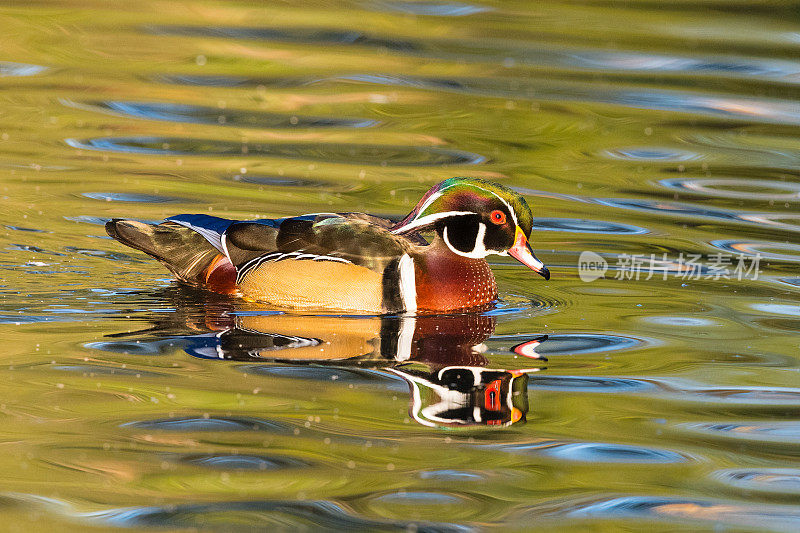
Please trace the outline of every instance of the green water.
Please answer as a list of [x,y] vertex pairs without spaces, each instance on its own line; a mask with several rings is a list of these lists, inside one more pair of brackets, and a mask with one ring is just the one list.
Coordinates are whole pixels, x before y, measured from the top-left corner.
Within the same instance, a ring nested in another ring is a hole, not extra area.
[[[376,0],[326,2],[41,0],[0,5],[0,357],[0,521],[7,530],[210,529],[514,530],[793,531],[800,529],[800,209],[800,12],[795,4],[779,2],[471,2]],[[158,263],[107,238],[101,224],[113,216],[155,221],[177,213],[205,213],[234,218],[275,217],[321,211],[363,211],[386,216],[404,216],[432,184],[455,175],[479,176],[511,186],[526,196],[536,217],[532,246],[553,273],[547,282],[504,257],[492,260],[502,298],[492,312],[448,317],[298,317],[177,286]],[[580,253],[596,253],[609,267],[600,280],[581,279]],[[536,338],[543,360],[516,346]],[[758,257],[759,275],[735,270]],[[401,332],[413,334],[410,352],[402,350]]]

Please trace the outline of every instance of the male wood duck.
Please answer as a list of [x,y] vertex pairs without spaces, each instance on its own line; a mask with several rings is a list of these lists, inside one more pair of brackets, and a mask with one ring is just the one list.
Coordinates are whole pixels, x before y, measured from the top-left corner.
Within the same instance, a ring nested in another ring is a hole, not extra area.
[[[200,214],[186,214],[170,217],[157,226],[130,220],[114,219],[105,224],[108,235],[161,261],[181,282],[282,307],[376,313],[439,313],[485,306],[497,298],[496,281],[485,259],[489,254],[510,255],[548,280],[550,271],[535,256],[528,242],[532,229],[532,214],[524,198],[507,187],[480,179],[459,177],[445,180],[428,191],[410,213],[398,223],[362,213],[320,213],[280,219],[238,221]],[[430,244],[421,234],[433,233]]]

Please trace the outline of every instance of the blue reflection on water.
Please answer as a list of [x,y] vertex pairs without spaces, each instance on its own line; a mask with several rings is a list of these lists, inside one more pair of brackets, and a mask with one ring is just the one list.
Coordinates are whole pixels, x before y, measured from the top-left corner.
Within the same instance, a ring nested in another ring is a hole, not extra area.
[[361,31],[321,28],[262,27],[187,26],[169,25],[150,25],[143,28],[148,32],[157,35],[216,37],[255,40],[263,40],[283,42],[328,45],[353,45],[367,47],[376,47],[389,50],[403,52],[418,51],[419,45],[412,41],[382,37],[368,34]]
[[648,233],[647,229],[632,225],[614,222],[598,220],[563,218],[545,218],[539,217],[534,219],[534,229],[537,231],[554,231],[599,234],[626,234],[631,235]]
[[200,454],[181,457],[181,462],[184,463],[207,468],[223,470],[248,470],[259,471],[301,467],[308,466],[309,463],[290,457],[259,455],[231,454]]
[[405,491],[402,492],[387,494],[379,496],[372,500],[375,501],[390,503],[395,505],[399,504],[412,505],[429,505],[433,504],[448,505],[462,503],[461,499],[449,494],[435,492],[421,491]]
[[104,192],[86,192],[81,195],[95,200],[125,202],[146,203],[163,203],[188,202],[188,200],[157,195],[126,193]]
[[273,144],[259,143],[241,143],[211,139],[172,138],[148,136],[136,137],[98,138],[84,140],[66,139],[67,145],[79,149],[153,155],[214,156],[232,156],[271,157],[351,164],[368,164],[386,166],[419,166],[474,165],[487,161],[484,156],[459,150],[427,146],[364,145],[324,143],[277,143]]
[[532,79],[514,78],[440,78],[390,75],[367,73],[358,73],[330,77],[252,78],[237,76],[207,75],[157,75],[156,82],[208,86],[245,86],[298,87],[321,83],[361,83],[447,91],[491,97],[501,97],[531,100],[577,101],[609,104],[635,108],[698,114],[749,121],[798,125],[800,121],[800,111],[794,101],[774,98],[719,95],[685,91],[661,89],[643,89],[631,90],[611,89],[588,83],[580,84],[565,84],[555,88]]
[[545,390],[600,393],[617,393],[638,391],[654,389],[655,385],[645,381],[635,379],[604,377],[562,376],[529,376],[528,388]]
[[631,147],[605,151],[601,153],[610,158],[623,160],[638,161],[673,162],[685,162],[687,161],[701,159],[702,155],[686,150],[681,150],[673,148],[663,147]]
[[446,533],[470,531],[474,528],[449,523],[405,520],[388,520],[372,519],[353,514],[338,504],[322,500],[261,500],[257,501],[236,501],[169,505],[158,507],[143,507],[116,509],[82,514],[77,516],[118,527],[205,528],[212,522],[215,528],[221,528],[227,531],[239,531],[268,530],[271,526],[281,530],[297,528],[304,529],[309,527],[343,531],[370,531],[397,530]]
[[650,448],[639,446],[612,443],[592,442],[561,442],[545,440],[545,441],[502,446],[503,450],[508,452],[541,454],[564,460],[593,463],[659,464],[664,464],[684,462],[688,459],[679,453],[667,450]]
[[431,16],[461,17],[489,11],[492,9],[485,6],[474,5],[458,2],[432,1],[411,1],[389,0],[372,0],[364,4],[366,7],[384,11],[391,11],[416,15]]
[[[722,239],[709,242],[711,245],[721,250],[735,254],[745,254],[751,256],[760,256],[761,258],[781,261],[800,262],[800,244],[785,242],[755,241],[745,241],[734,239]],[[777,249],[785,251],[790,253],[779,253],[772,251]]]
[[[665,187],[690,193],[701,194],[723,198],[730,198],[748,200],[774,200],[778,201],[795,200],[800,200],[800,183],[781,181],[758,179],[730,178],[672,178],[659,181]],[[736,187],[752,189],[763,189],[774,192],[746,190],[725,189],[719,187]]]
[[272,113],[250,110],[235,110],[165,102],[140,102],[108,101],[91,104],[84,104],[65,100],[61,100],[65,105],[91,111],[111,113],[152,120],[258,128],[331,128],[335,127],[352,128],[364,128],[378,125],[378,121],[366,119],[353,119],[341,117],[314,117]]
[[800,421],[753,421],[752,422],[718,423],[709,422],[703,423],[688,423],[677,426],[688,433],[703,434],[720,438],[748,441],[756,443],[778,443],[800,445]]
[[794,499],[800,496],[800,470],[795,468],[741,468],[737,469],[720,470],[710,475],[712,479],[740,490],[765,492]]
[[478,481],[484,480],[485,476],[479,473],[458,470],[444,469],[439,470],[433,470],[420,472],[419,477],[423,479],[430,479],[451,482]]
[[537,352],[546,356],[569,354],[575,355],[624,350],[643,345],[645,341],[637,338],[610,334],[588,333],[567,333],[550,335],[547,341],[537,348]]
[[32,76],[48,70],[47,67],[38,65],[8,62],[4,62],[0,61],[0,77],[7,76],[11,77]]
[[217,432],[242,431],[261,431],[285,433],[291,431],[291,426],[277,422],[258,418],[238,416],[240,417],[177,417],[138,421],[123,423],[120,427],[140,429],[188,432],[202,431]]
[[406,391],[405,382],[399,377],[392,374],[375,370],[339,367],[335,366],[259,365],[253,365],[240,365],[236,367],[239,371],[249,374],[280,378],[299,379],[328,382],[338,382],[344,384],[380,385],[384,389]]
[[519,517],[520,523],[541,515],[544,510],[538,507],[547,506],[549,518],[553,519],[558,515],[573,518],[605,518],[615,520],[624,518],[657,519],[661,523],[665,522],[690,523],[703,523],[714,526],[727,525],[759,529],[768,528],[780,531],[796,531],[800,524],[800,511],[796,506],[760,504],[746,504],[736,501],[691,499],[685,498],[645,496],[622,496],[609,498],[560,501],[555,509],[551,507],[555,504],[536,506],[523,512]]

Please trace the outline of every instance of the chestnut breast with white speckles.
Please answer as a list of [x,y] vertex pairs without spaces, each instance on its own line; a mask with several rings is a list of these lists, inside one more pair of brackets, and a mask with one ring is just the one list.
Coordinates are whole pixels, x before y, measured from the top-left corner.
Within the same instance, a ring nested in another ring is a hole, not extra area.
[[414,257],[417,304],[417,310],[423,312],[437,312],[479,307],[495,300],[497,296],[497,288],[493,273],[485,260],[462,257],[451,252],[446,246],[434,246],[427,253]]

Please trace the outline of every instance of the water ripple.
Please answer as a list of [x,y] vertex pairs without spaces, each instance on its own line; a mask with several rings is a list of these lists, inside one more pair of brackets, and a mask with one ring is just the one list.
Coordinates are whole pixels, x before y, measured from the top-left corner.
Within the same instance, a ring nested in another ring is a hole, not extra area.
[[611,93],[605,98],[601,96],[598,100],[613,104],[649,109],[709,115],[755,121],[800,125],[800,112],[792,101],[765,98],[761,99],[744,97],[703,94],[687,92],[656,90],[647,91],[646,90]]
[[122,137],[118,138],[98,138],[85,140],[71,139],[65,140],[69,146],[80,149],[151,155],[220,156],[231,156],[274,157],[336,163],[390,166],[419,166],[474,165],[486,162],[486,157],[464,151],[433,147],[321,143],[289,144],[241,143],[219,140],[158,137]]
[[[749,200],[774,200],[779,201],[800,200],[800,183],[754,179],[732,178],[708,178],[704,179],[674,178],[659,181],[662,186],[672,189],[721,198],[727,198]],[[776,192],[762,192],[765,190]]]
[[667,450],[612,443],[592,442],[561,442],[544,440],[540,442],[514,445],[505,445],[501,448],[505,451],[520,453],[537,453],[560,459],[580,462],[595,463],[653,464],[664,464],[684,462],[688,459],[679,453]]
[[754,491],[785,496],[793,498],[800,497],[800,469],[790,468],[741,468],[722,470],[714,472],[711,477],[721,483],[747,492]]
[[406,520],[377,520],[360,516],[340,505],[328,501],[260,500],[256,501],[236,501],[171,505],[159,507],[140,507],[116,509],[83,514],[82,517],[116,527],[152,527],[176,529],[222,529],[226,531],[239,531],[268,530],[274,527],[278,530],[307,529],[305,528],[346,531],[384,531],[388,530],[430,532],[465,532],[473,528],[453,524]]
[[39,229],[35,228],[30,228],[18,226],[8,225],[4,225],[5,228],[12,231],[30,232],[35,233],[51,233],[44,230]]
[[149,371],[144,371],[133,368],[112,367],[101,365],[83,364],[85,365],[55,365],[51,367],[55,370],[70,372],[80,373],[86,376],[103,375],[109,376],[112,375],[142,377],[165,377],[167,374]]
[[712,319],[683,316],[661,316],[656,315],[652,316],[643,317],[642,321],[649,323],[662,325],[675,326],[680,328],[687,327],[711,327],[719,325],[719,322]]
[[800,421],[773,421],[767,422],[755,421],[753,422],[719,423],[689,423],[681,424],[677,427],[689,433],[699,434],[738,441],[746,441],[754,443],[765,443],[788,444],[793,446],[796,453],[800,453]]
[[64,219],[75,222],[84,223],[95,225],[104,226],[111,218],[93,216],[87,215],[78,215],[76,216],[64,216]]
[[767,303],[754,303],[749,306],[755,310],[771,314],[775,314],[789,316],[800,316],[800,306],[793,304]]
[[612,150],[607,150],[601,153],[609,158],[633,161],[677,162],[683,162],[701,159],[701,155],[689,151],[663,147],[636,147],[634,148],[623,148]]
[[129,193],[101,192],[87,192],[82,194],[82,196],[93,199],[111,202],[156,203],[188,202],[187,200],[176,198],[156,195]]
[[327,382],[335,381],[339,383],[350,384],[372,384],[384,387],[397,388],[405,391],[404,383],[401,379],[393,375],[374,370],[337,367],[317,366],[302,366],[296,365],[292,366],[266,365],[241,365],[236,367],[239,371],[253,375]]
[[677,215],[682,216],[695,216],[738,221],[742,220],[739,214],[734,211],[699,206],[687,203],[640,199],[632,199],[624,198],[620,199],[610,198],[589,199],[589,203],[595,203],[611,207],[658,213],[672,217]]
[[58,256],[64,256],[64,254],[57,252],[46,250],[34,245],[30,245],[22,243],[12,243],[5,249],[11,250],[32,252],[36,253],[43,254]]
[[29,314],[23,315],[22,314],[16,315],[6,315],[0,314],[0,324],[11,324],[15,325],[39,323],[44,322],[50,322],[64,320],[63,318],[44,316],[38,316]]
[[797,506],[783,505],[747,504],[736,501],[691,499],[687,498],[643,496],[620,496],[611,498],[561,500],[533,506],[523,511],[512,520],[514,524],[540,523],[544,520],[566,519],[607,520],[617,521],[625,519],[651,520],[663,525],[665,521],[681,523],[702,523],[716,530],[725,526],[755,530],[771,529],[771,530],[793,532],[800,528],[800,510]]
[[241,76],[219,75],[181,75],[177,74],[173,75],[161,74],[153,77],[154,81],[162,83],[211,87],[238,87],[247,85],[251,85],[249,79]]
[[433,1],[412,1],[390,0],[373,0],[365,4],[365,7],[383,11],[391,11],[416,15],[429,16],[460,17],[490,11],[488,7],[457,2]]
[[373,47],[401,52],[411,52],[419,50],[419,46],[415,43],[410,41],[373,36],[356,30],[347,30],[316,28],[297,28],[287,27],[279,28],[257,27],[190,26],[170,25],[149,25],[144,27],[146,32],[157,35],[203,37],[215,37],[252,40],[264,40],[281,42],[324,45],[352,45],[366,47]]
[[84,248],[80,248],[72,246],[65,246],[64,251],[71,253],[82,255],[102,258],[114,261],[136,263],[140,263],[147,262],[142,260],[121,252],[111,252],[103,250]]
[[788,83],[795,83],[800,71],[800,64],[794,61],[773,60],[764,58],[720,57],[712,59],[622,50],[612,51],[593,50],[570,54],[577,65],[614,71],[695,73],[712,75],[735,76],[754,78],[779,79]]
[[[281,187],[316,188],[329,188],[333,184],[328,184],[320,181],[316,181],[304,178],[281,176],[265,175],[251,174],[236,174],[228,179],[237,182],[263,185]],[[354,187],[353,185],[341,185],[337,184],[337,188]]]
[[[504,66],[526,65],[622,75],[629,73],[668,74],[681,74],[693,80],[711,77],[756,79],[795,85],[800,74],[800,63],[793,61],[761,57],[721,56],[703,57],[624,50],[605,50],[578,48],[556,47],[541,43],[505,39],[501,42],[484,39],[478,43],[465,39],[413,39],[385,37],[353,30],[318,27],[238,27],[204,26],[152,25],[143,27],[145,31],[158,35],[197,36],[216,38],[259,40],[317,45],[359,46],[385,49],[408,54],[418,54],[440,60],[458,55],[459,60],[502,62]],[[362,5],[368,9],[428,16],[464,16],[489,11],[488,7],[455,2],[386,0],[373,0]],[[699,95],[697,101],[687,105],[701,106],[704,102]]]
[[614,222],[583,219],[557,218],[534,218],[534,229],[538,231],[554,231],[597,234],[626,234],[631,235],[648,233],[647,229],[632,225]]
[[188,432],[202,431],[211,432],[254,431],[263,431],[275,433],[286,433],[291,431],[291,426],[285,424],[258,418],[238,416],[240,417],[179,417],[148,420],[123,423],[120,427],[140,429]]
[[602,393],[614,393],[639,391],[656,388],[653,384],[642,380],[622,378],[578,376],[529,376],[528,389]]
[[159,340],[147,341],[140,340],[134,341],[98,341],[85,343],[84,347],[103,351],[123,354],[144,355],[164,355],[172,352],[177,345],[181,344],[179,339],[157,339]]
[[790,231],[800,232],[800,214],[794,213],[744,213],[737,216],[742,220],[754,223],[758,225],[764,225],[773,227],[778,229]]
[[32,76],[48,70],[48,67],[30,64],[7,62],[0,61],[0,77],[7,76],[11,77]]
[[223,109],[185,104],[158,102],[138,102],[108,101],[88,104],[84,104],[63,100],[65,105],[91,111],[108,113],[145,119],[187,123],[222,125],[249,128],[332,128],[336,127],[347,128],[364,128],[378,125],[377,121],[366,119],[353,119],[338,117],[317,117],[271,113],[253,110]]
[[616,208],[657,213],[668,217],[681,216],[697,217],[717,219],[740,223],[745,223],[750,226],[769,226],[784,230],[795,231],[800,231],[800,224],[785,221],[795,221],[800,220],[800,215],[793,213],[769,213],[741,212],[730,209],[717,209],[706,206],[700,206],[688,203],[641,199],[589,198],[540,192],[540,196],[550,196],[583,203],[593,203]]
[[307,462],[288,457],[260,455],[226,454],[197,454],[184,456],[180,460],[182,463],[214,469],[225,470],[249,470],[260,471],[302,467],[309,466]]
[[451,494],[435,492],[428,492],[416,491],[412,492],[404,491],[386,494],[375,497],[370,501],[381,503],[389,504],[393,506],[406,505],[416,506],[423,505],[427,506],[432,505],[455,505],[459,504],[463,505],[465,502],[461,499]]
[[[722,239],[709,242],[711,245],[726,252],[737,254],[744,254],[752,256],[760,255],[761,259],[767,259],[792,262],[800,262],[800,244],[784,242],[769,242],[743,241],[732,239]],[[770,250],[781,250],[791,253],[778,253]]]
[[726,404],[735,404],[745,406],[755,406],[800,407],[800,389],[769,387],[717,387],[719,388],[693,389],[681,391],[679,399],[684,401],[686,400],[712,402],[722,402]]
[[476,472],[459,470],[445,469],[438,470],[433,470],[423,471],[418,474],[421,479],[428,479],[446,482],[457,482],[474,481],[478,482],[486,479],[486,475]]
[[217,87],[263,86],[268,87],[300,87],[323,83],[353,83],[383,85],[452,92],[487,97],[499,97],[516,99],[589,102],[615,105],[623,107],[676,112],[711,116],[756,122],[800,125],[800,111],[793,100],[720,95],[686,91],[659,89],[611,89],[594,84],[565,82],[554,87],[550,80],[546,83],[532,78],[439,78],[412,76],[399,76],[365,73],[325,77],[250,78],[241,76],[209,75],[159,75],[155,77],[156,82]]
[[570,333],[550,335],[547,341],[537,348],[538,353],[547,357],[555,355],[581,355],[593,353],[606,353],[612,351],[626,350],[645,344],[644,340],[620,335],[587,333]]

